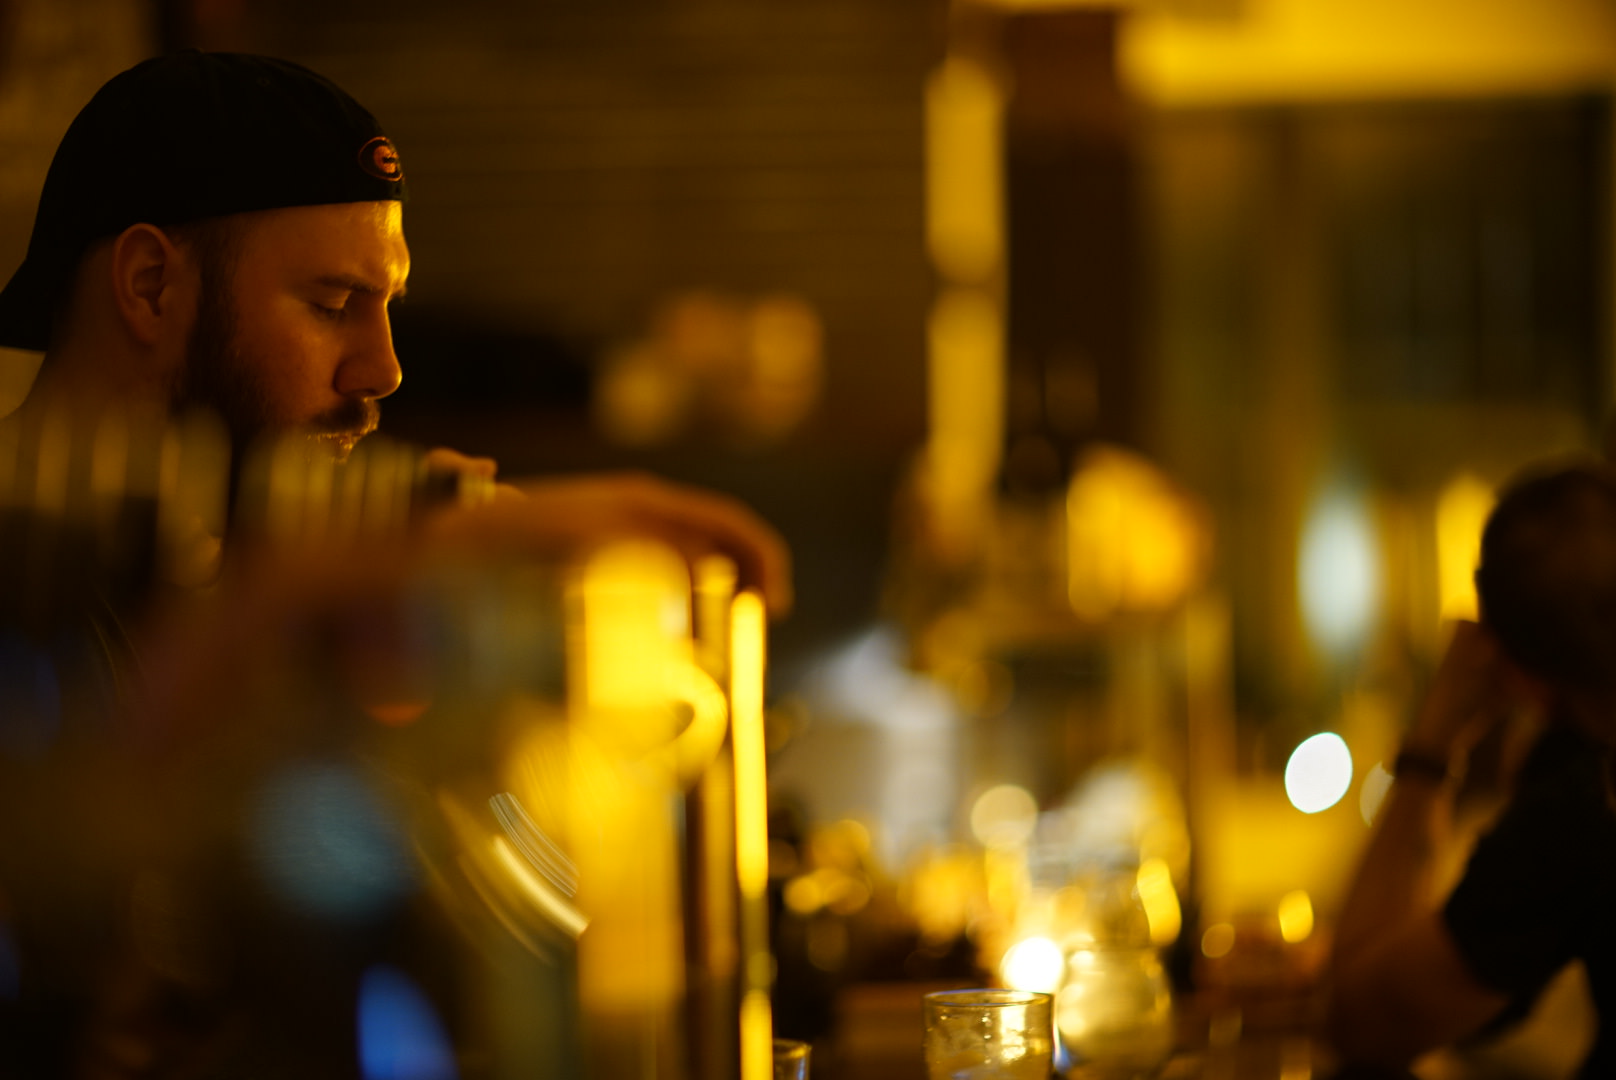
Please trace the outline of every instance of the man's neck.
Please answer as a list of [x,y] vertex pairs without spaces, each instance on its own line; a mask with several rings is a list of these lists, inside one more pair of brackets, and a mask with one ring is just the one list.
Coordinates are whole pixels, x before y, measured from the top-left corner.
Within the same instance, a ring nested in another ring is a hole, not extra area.
[[66,348],[46,354],[27,397],[15,414],[25,421],[59,409],[83,417],[99,415],[109,408],[148,408],[166,411],[170,396],[167,388],[154,385],[151,379],[141,377],[141,367],[112,350],[77,349]]

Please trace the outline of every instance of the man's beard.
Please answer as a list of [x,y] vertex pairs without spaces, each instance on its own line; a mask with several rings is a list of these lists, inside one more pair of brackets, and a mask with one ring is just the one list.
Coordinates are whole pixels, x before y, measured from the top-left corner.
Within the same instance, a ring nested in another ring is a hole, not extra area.
[[373,398],[347,398],[338,406],[306,421],[294,423],[276,414],[265,377],[274,359],[253,355],[240,338],[234,309],[225,283],[227,275],[204,273],[197,314],[188,339],[184,364],[170,398],[175,412],[198,406],[213,410],[225,424],[238,455],[262,440],[295,432],[308,438],[311,447],[344,461],[358,442],[378,426],[380,407]]

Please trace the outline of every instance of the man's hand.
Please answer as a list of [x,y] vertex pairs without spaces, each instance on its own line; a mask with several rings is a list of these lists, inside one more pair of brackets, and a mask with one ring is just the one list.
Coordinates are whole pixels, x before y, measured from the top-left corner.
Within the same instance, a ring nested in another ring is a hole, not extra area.
[[[1504,1006],[1506,996],[1480,983],[1469,969],[1449,931],[1433,892],[1438,864],[1451,842],[1451,816],[1455,785],[1431,776],[1396,780],[1379,814],[1376,828],[1338,918],[1333,951],[1328,1026],[1345,1059],[1404,1068],[1417,1055],[1476,1030]],[[1528,680],[1505,656],[1492,634],[1482,624],[1460,621],[1404,745],[1407,749],[1454,767],[1462,765],[1479,739],[1510,716],[1529,689]]]
[[[543,551],[567,551],[619,538],[648,537],[667,543],[693,563],[705,555],[724,554],[736,562],[740,588],[758,588],[772,616],[785,615],[792,603],[789,551],[780,535],[748,507],[732,497],[666,481],[643,472],[589,474],[497,485],[492,502],[443,514],[429,526],[437,537],[483,549],[509,550],[522,547]],[[474,464],[488,459],[463,459]]]
[[1423,704],[1404,742],[1408,748],[1449,761],[1453,765],[1462,765],[1472,749],[1487,732],[1510,717],[1516,706],[1532,700],[1532,681],[1507,658],[1491,632],[1484,625],[1460,620]]

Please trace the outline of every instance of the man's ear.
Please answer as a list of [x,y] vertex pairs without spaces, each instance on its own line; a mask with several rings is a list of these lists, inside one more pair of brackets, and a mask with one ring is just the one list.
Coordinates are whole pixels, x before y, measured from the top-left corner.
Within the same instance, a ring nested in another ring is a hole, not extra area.
[[187,265],[184,255],[170,237],[156,226],[142,223],[129,226],[112,243],[110,268],[115,301],[120,316],[130,334],[143,345],[154,346],[165,337],[165,325],[183,317],[178,299]]

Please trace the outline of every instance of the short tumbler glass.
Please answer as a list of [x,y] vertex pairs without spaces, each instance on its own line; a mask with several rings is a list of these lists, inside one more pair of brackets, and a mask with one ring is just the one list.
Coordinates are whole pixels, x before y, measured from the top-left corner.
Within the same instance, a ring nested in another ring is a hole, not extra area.
[[801,1041],[776,1038],[773,1042],[773,1080],[809,1080],[810,1044]]
[[924,1050],[928,1080],[1049,1080],[1052,1069],[1053,1034],[1051,994],[1003,989],[974,989],[931,993],[924,997]]

